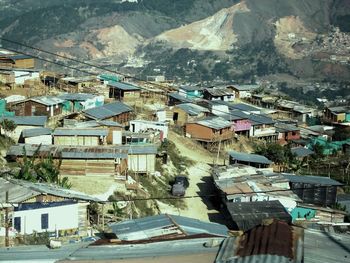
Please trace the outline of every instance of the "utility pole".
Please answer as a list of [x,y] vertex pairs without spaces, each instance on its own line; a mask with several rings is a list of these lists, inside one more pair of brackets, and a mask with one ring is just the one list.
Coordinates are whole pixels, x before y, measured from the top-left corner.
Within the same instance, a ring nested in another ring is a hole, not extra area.
[[221,140],[220,138],[219,143],[217,155],[216,164],[218,164],[220,151],[221,145]]
[[9,206],[8,208],[9,200],[9,193],[10,192],[6,191],[5,202],[6,207],[5,210],[5,247],[9,247],[10,246],[9,241]]

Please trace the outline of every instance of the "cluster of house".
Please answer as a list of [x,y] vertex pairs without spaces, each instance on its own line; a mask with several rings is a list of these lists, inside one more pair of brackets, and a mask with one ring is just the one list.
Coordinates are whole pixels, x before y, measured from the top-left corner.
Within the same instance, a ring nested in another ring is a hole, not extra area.
[[265,157],[260,155],[235,152],[231,150],[230,155],[229,165],[214,168],[212,172],[213,181],[218,193],[223,208],[223,212],[233,223],[233,228],[245,231],[259,224],[266,219],[279,219],[290,223],[299,221],[326,224],[332,224],[343,223],[347,212],[333,209],[338,201],[337,196],[338,188],[343,185],[339,182],[327,177],[302,175],[298,175],[286,173],[275,173],[270,166],[272,162]]
[[[185,135],[199,142],[210,150],[214,144],[229,142],[237,135],[275,142],[283,145],[288,143],[295,147],[312,149],[316,139],[323,138],[328,141],[332,139],[332,131],[336,126],[347,130],[350,116],[350,107],[335,107],[327,108],[323,113],[316,109],[294,102],[262,94],[253,94],[259,87],[255,85],[245,85],[241,86],[233,85],[229,86],[204,88],[195,86],[181,86],[177,92],[168,93],[168,108],[157,113],[158,119],[162,121],[168,121],[174,125],[182,127]],[[330,125],[316,125],[311,123],[323,116],[324,121]],[[253,104],[233,102],[238,98],[251,102]],[[337,148],[338,152],[344,150],[341,146],[347,146],[349,142],[345,141]],[[300,151],[306,152],[302,148]]]
[[[8,107],[11,112],[15,112],[15,116],[0,118],[11,120],[17,125],[14,131],[7,134],[19,143],[9,148],[7,154],[8,160],[17,161],[25,155],[29,156],[36,154],[43,156],[50,155],[62,161],[61,168],[61,175],[67,176],[76,175],[92,175],[125,177],[127,169],[137,173],[155,173],[155,160],[159,143],[167,137],[168,125],[160,122],[141,120],[133,120],[133,108],[122,102],[114,102],[106,104],[100,96],[80,93],[70,93],[57,96],[34,97],[12,103]],[[54,117],[63,127],[50,128],[49,123]],[[2,127],[2,133],[6,132]],[[129,129],[125,130],[126,125]]]

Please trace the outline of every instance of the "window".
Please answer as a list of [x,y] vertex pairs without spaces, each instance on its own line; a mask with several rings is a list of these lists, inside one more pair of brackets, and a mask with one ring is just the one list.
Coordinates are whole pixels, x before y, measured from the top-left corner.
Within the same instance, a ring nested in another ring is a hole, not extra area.
[[21,217],[15,217],[14,220],[14,228],[19,232],[21,232]]
[[42,214],[41,217],[41,229],[48,229],[48,214],[46,213],[47,214]]

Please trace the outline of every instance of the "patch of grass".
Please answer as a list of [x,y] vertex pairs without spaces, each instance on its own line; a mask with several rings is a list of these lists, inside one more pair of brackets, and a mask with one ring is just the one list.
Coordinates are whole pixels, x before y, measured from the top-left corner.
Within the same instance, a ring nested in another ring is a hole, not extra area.
[[186,157],[182,156],[180,152],[174,143],[168,140],[165,140],[161,145],[159,151],[160,152],[165,151],[168,155],[170,159],[175,167],[177,172],[177,174],[187,174],[186,168],[191,166],[194,165],[194,161],[193,161]]
[[1,134],[0,137],[0,150],[6,150],[11,146],[15,144],[15,142],[9,137],[5,135]]
[[159,197],[159,201],[163,202],[164,203],[181,209],[186,207],[186,205],[184,201],[184,199],[175,197],[170,194],[170,182],[174,179],[170,176],[163,176],[162,178],[164,182],[160,181],[161,180],[151,182],[147,177],[142,177],[140,178],[140,182],[150,195],[151,198],[156,197],[154,198]]

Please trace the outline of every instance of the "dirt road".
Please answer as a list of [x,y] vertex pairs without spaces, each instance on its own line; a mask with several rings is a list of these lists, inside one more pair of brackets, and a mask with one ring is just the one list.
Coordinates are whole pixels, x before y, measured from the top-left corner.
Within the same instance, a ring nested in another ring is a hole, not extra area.
[[217,217],[220,217],[219,212],[214,208],[209,199],[209,197],[203,197],[206,195],[211,195],[214,191],[214,187],[210,175],[210,165],[216,157],[216,156],[201,147],[188,138],[184,138],[170,131],[169,138],[177,147],[183,156],[195,161],[195,165],[187,169],[189,177],[190,185],[186,192],[186,196],[192,198],[187,198],[186,201],[187,208],[182,210],[163,206],[161,206],[161,210],[168,212],[172,212],[179,215],[195,218],[205,221],[215,221]]

